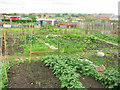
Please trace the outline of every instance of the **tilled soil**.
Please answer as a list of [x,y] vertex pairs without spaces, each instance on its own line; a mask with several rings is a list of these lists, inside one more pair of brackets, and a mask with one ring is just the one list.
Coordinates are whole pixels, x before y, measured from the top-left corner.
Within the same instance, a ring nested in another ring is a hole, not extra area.
[[105,86],[103,86],[97,81],[93,78],[91,77],[85,76],[81,74],[80,73],[81,77],[80,78],[79,77],[80,81],[83,85],[84,86],[86,87],[84,88],[102,88],[100,89],[104,88],[105,90]]
[[[9,82],[7,84],[6,88],[61,88],[61,84],[60,80],[56,77],[55,76],[51,70],[40,62],[31,62],[33,63],[28,64],[30,63],[23,63],[17,64],[10,68],[9,72],[8,73],[8,78]],[[105,88],[105,86],[103,86],[93,78],[91,77],[85,76],[81,74],[81,77],[79,78],[81,83],[84,84],[82,85],[86,87],[84,88]]]
[[18,64],[10,68],[9,73],[8,71],[8,76],[9,82],[6,84],[9,85],[5,88],[60,88],[61,86],[61,84],[58,78],[56,77],[55,76],[51,70],[49,70],[49,68],[45,66],[40,62],[31,62],[33,63],[28,64],[30,63],[24,63]]

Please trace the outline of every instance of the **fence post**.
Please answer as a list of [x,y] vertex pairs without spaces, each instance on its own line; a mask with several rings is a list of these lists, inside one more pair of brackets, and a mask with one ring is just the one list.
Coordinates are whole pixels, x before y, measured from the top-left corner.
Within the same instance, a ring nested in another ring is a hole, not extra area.
[[65,35],[67,32],[67,24],[65,24],[66,28],[65,26]]
[[86,22],[86,30],[85,34],[88,34],[88,22]]
[[104,21],[104,34],[105,32],[105,28],[106,30],[105,26],[106,26]]
[[71,31],[71,26],[69,26],[69,34]]
[[114,22],[113,25],[112,33],[114,33]]
[[[0,30],[0,81],[2,81],[2,77],[3,79],[2,74],[2,72],[1,74],[3,64],[2,61],[2,35]],[[2,84],[0,84],[0,90],[2,90]]]
[[46,32],[48,29],[48,21],[46,21]]

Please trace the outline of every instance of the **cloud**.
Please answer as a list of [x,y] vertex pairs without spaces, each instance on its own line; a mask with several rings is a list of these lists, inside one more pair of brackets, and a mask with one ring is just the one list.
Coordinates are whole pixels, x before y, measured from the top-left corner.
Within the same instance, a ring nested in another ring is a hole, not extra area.
[[113,13],[118,14],[118,1],[120,0],[98,0],[100,1],[96,0],[16,0],[18,1],[14,0],[0,0],[0,12],[4,13],[6,12],[11,13],[9,12],[14,12],[18,13],[18,12],[22,13],[23,11],[24,13],[31,12],[38,13],[42,13],[46,12],[45,13],[49,12],[54,13],[60,13],[58,12],[64,13],[62,12],[68,13],[66,12],[71,13]]
[[55,2],[52,4],[63,5],[72,5],[72,3],[62,2]]
[[0,4],[15,4],[12,2],[0,1]]
[[9,1],[5,0],[7,1],[0,1],[0,5],[16,5],[14,6],[19,5],[22,3],[18,1],[17,3],[15,0]]

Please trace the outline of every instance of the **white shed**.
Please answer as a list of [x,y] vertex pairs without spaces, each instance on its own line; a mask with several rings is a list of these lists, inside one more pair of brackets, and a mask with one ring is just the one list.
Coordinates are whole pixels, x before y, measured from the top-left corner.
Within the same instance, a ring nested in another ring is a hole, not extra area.
[[54,25],[54,23],[55,19],[44,19],[40,18],[35,20],[40,23],[42,25],[46,24],[47,21],[50,21],[52,26]]

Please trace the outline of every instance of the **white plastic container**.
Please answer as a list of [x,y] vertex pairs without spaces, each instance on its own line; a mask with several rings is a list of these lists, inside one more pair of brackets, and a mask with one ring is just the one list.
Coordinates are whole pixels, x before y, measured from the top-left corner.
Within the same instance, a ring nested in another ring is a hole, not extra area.
[[7,28],[11,28],[11,25],[7,24],[4,24],[3,27]]
[[104,56],[104,53],[100,51],[98,53],[97,51],[97,56],[102,57]]

